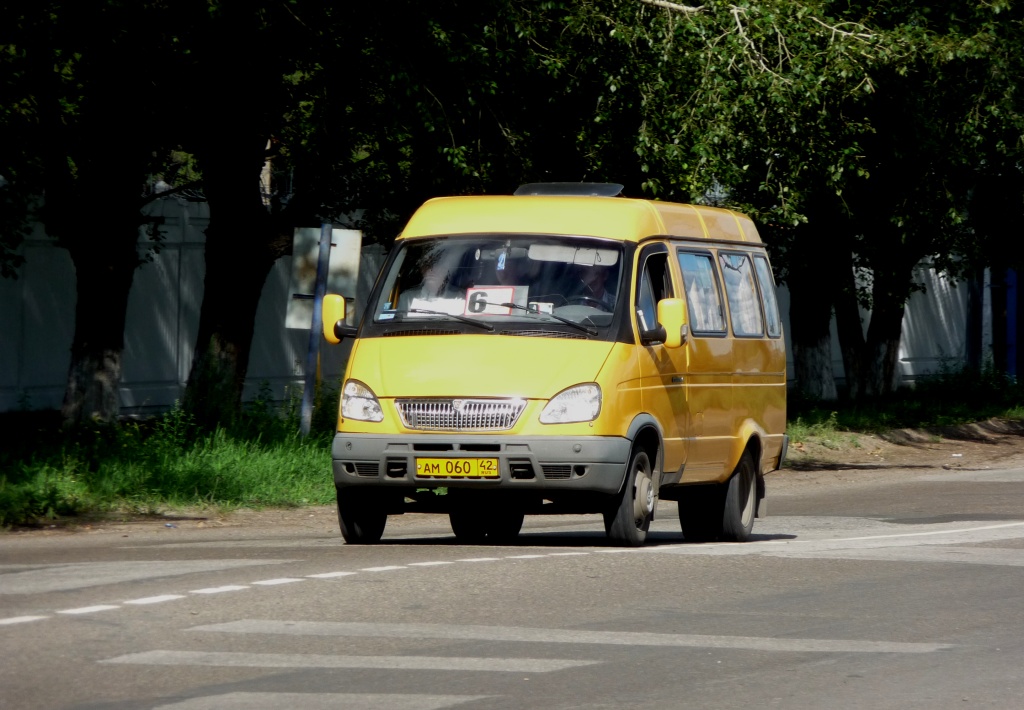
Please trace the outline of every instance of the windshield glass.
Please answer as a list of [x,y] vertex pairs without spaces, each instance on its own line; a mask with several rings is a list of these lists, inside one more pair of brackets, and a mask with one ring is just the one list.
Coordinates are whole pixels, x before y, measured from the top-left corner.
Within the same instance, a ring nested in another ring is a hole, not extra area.
[[373,311],[373,321],[379,323],[445,318],[478,322],[481,327],[545,321],[589,328],[609,325],[617,302],[622,262],[622,245],[615,242],[577,237],[501,236],[492,236],[419,239],[401,243],[400,250],[384,278],[380,295]]

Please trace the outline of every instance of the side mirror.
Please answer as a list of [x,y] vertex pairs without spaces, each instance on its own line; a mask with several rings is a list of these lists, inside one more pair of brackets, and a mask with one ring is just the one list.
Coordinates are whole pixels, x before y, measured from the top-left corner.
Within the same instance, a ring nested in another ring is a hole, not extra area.
[[333,344],[337,344],[342,340],[336,326],[340,323],[344,326],[346,311],[346,305],[344,297],[336,294],[329,294],[324,297],[322,305],[322,326],[324,338],[329,342]]
[[675,298],[661,299],[657,305],[657,315],[659,324],[665,329],[666,336],[663,342],[666,348],[679,348],[688,336],[688,327],[685,321],[685,305],[682,299]]
[[644,345],[648,345],[658,343],[664,343],[667,336],[665,328],[659,323],[654,328],[641,331],[641,343]]

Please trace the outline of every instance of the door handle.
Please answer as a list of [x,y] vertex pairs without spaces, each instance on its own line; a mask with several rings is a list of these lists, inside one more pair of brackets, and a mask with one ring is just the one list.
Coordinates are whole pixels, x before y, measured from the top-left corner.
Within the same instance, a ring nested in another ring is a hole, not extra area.
[[686,381],[685,380],[684,376],[678,375],[673,375],[671,379],[672,384],[679,383],[683,383]]

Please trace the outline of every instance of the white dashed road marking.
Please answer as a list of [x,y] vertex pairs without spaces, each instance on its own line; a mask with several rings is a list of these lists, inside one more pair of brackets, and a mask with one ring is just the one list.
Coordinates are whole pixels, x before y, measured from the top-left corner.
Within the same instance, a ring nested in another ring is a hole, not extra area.
[[197,590],[193,590],[189,593],[196,594],[215,594],[249,589],[247,585],[225,585],[223,586],[199,589]]
[[251,582],[252,585],[269,586],[273,586],[298,582],[305,581],[298,578],[277,578],[275,579],[271,579]]
[[408,567],[409,566],[423,566],[421,567],[440,566],[454,564],[452,561],[427,561],[425,562],[417,562],[409,563]]
[[121,607],[117,605],[96,605],[92,606],[56,611],[60,614],[75,615],[87,614],[117,609]]
[[18,617],[12,617],[4,619],[0,619],[0,626],[7,625],[12,625],[47,619],[49,616],[20,616]]
[[322,579],[328,579],[354,575],[357,572],[341,571],[315,574],[307,575],[307,578]]
[[[461,562],[493,562],[607,554],[676,554],[696,556],[741,556],[746,555],[803,559],[823,559],[945,563],[1024,567],[1024,548],[978,547],[983,543],[1024,538],[1024,522],[1015,521],[968,527],[953,527],[949,525],[928,525],[927,529],[911,532],[864,536],[761,541],[748,543],[678,544],[633,548],[606,548],[589,551],[566,551],[428,561],[363,568],[358,571],[335,571],[311,574],[302,578],[284,577],[192,590],[188,594],[208,595],[302,582],[311,579],[331,580],[363,573],[386,572],[451,565]],[[18,570],[1,574],[0,593],[38,593],[194,572],[286,563],[293,560],[215,560],[184,562],[79,563]],[[163,594],[124,602],[124,605],[141,606],[184,598],[186,594]],[[100,604],[55,612],[64,615],[86,614],[122,608],[119,604]],[[0,627],[53,618],[47,615],[27,615],[0,620]]]
[[32,569],[0,574],[0,595],[35,594],[71,590],[165,577],[175,577],[188,574],[211,572],[249,567],[281,564],[296,561],[289,559],[267,559],[259,560],[243,559],[217,559],[207,560],[84,562],[49,565]]
[[161,595],[137,599],[125,601],[124,604],[141,605],[146,605],[160,603],[185,598],[185,595],[177,594],[164,594],[166,595]]

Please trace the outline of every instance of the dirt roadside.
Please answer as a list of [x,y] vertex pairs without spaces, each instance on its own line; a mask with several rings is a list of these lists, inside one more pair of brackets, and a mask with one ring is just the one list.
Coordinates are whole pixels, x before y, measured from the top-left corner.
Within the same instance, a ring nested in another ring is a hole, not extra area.
[[[769,474],[768,484],[771,491],[794,492],[805,486],[844,486],[892,481],[926,471],[957,470],[995,470],[1024,467],[1024,423],[1000,419],[939,430],[894,430],[883,436],[844,432],[831,439],[791,443],[786,463],[781,470]],[[64,535],[183,528],[193,529],[212,528],[290,528],[299,531],[337,533],[337,517],[333,506],[221,510],[200,509],[168,510],[155,515],[116,514],[98,518],[55,521],[35,526],[0,531],[0,535]],[[397,516],[388,526],[401,526],[407,516]]]
[[790,488],[812,480],[818,483],[834,482],[838,484],[853,481],[870,482],[893,480],[926,470],[994,470],[1024,467],[1024,421],[994,420],[934,430],[903,429],[890,431],[884,436],[845,432],[834,439],[791,443],[784,468],[769,475],[772,488]]

